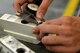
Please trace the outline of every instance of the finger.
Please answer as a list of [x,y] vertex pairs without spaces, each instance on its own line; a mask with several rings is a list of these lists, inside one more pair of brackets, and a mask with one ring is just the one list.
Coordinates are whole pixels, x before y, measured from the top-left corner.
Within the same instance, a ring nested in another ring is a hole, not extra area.
[[40,30],[39,39],[41,40],[44,35],[45,37],[44,32],[43,34]]
[[39,40],[40,42],[41,39],[39,35],[40,33],[40,31],[36,26],[33,30],[33,32],[36,36],[37,40]]
[[74,49],[75,48],[70,47],[60,46],[46,46],[46,47],[49,51],[62,53],[76,53]]
[[46,36],[41,39],[43,40],[41,40],[44,45],[51,45],[58,44],[65,45],[69,45],[65,43],[68,43],[69,40],[67,38],[59,36]]
[[21,7],[26,1],[27,0],[22,0],[18,1],[20,0],[15,0],[13,6],[14,4],[13,8],[14,7],[15,12],[21,12]]
[[37,40],[41,41],[41,37],[40,39],[39,35],[36,35]]
[[40,42],[42,38],[46,36],[47,36],[49,35],[40,31],[40,34],[38,36],[40,40]]
[[33,32],[36,36],[38,40],[41,40],[42,38],[43,37],[47,35],[48,34],[45,34],[41,32],[40,31],[36,26],[33,30]]
[[17,3],[14,3],[14,10],[17,15],[18,11],[19,13],[22,12],[21,7],[21,5]]
[[39,32],[40,33],[36,33],[36,35],[35,33],[37,40],[41,41],[41,40],[44,36],[48,36],[44,34],[43,34]]
[[72,19],[73,15],[72,17],[68,16],[62,16],[64,17],[60,17],[61,21],[63,25],[72,25],[72,24],[74,21],[73,17]]
[[62,25],[64,26],[54,25],[42,24],[37,27],[40,31],[44,33],[55,34],[61,34],[65,35],[68,34],[72,34],[70,33],[71,29],[71,28],[67,26]]
[[40,31],[38,27],[35,27],[32,32],[35,34],[39,35]]
[[[46,12],[48,8],[52,1],[53,0],[43,0],[41,4],[38,9],[36,16],[40,19],[42,19]],[[45,5],[44,6],[44,4],[45,4]]]
[[53,24],[62,25],[71,25],[73,21],[72,17],[68,16],[62,16],[64,17],[60,17],[56,19],[50,20],[49,20],[43,23],[49,24]]
[[15,12],[21,12],[22,10],[21,11],[21,6],[25,3],[29,1],[25,0],[15,0],[13,5]]
[[59,18],[57,19],[47,20],[42,24],[51,24],[62,25],[61,19]]

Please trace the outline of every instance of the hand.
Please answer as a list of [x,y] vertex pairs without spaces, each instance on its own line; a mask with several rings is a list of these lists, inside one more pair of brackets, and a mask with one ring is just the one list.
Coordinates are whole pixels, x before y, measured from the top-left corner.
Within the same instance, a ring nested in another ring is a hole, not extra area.
[[[75,53],[80,50],[80,17],[76,17],[72,16],[74,17],[62,17],[57,19],[49,20],[38,26],[34,28],[33,32],[35,33],[39,41],[40,40],[42,42],[49,51],[63,53]],[[50,36],[47,34],[57,34],[57,36],[50,35]]]
[[[45,14],[47,10],[49,5],[51,4],[52,0],[42,0],[42,2],[38,9],[36,16],[37,17],[40,19],[42,19]],[[33,0],[14,0],[14,8],[15,12],[21,12],[22,11],[21,8],[22,5],[29,2],[33,2]]]

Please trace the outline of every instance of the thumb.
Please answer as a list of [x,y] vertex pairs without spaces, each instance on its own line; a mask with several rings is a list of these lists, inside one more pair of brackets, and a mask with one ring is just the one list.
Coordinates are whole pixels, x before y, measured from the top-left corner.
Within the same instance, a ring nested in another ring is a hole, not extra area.
[[17,3],[14,3],[13,5],[15,13],[20,12],[21,12],[21,5]]
[[41,20],[44,16],[48,8],[52,1],[53,0],[43,0],[40,6],[39,7],[37,12],[36,17]]
[[14,8],[15,13],[19,12],[20,13],[22,11],[21,6],[22,6],[26,3],[34,1],[32,0],[14,0],[13,6]]

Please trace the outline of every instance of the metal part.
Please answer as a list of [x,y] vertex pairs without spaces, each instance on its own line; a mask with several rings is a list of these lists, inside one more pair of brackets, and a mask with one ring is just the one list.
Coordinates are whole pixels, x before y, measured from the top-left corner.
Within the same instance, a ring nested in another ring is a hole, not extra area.
[[36,53],[30,49],[26,46],[13,37],[11,36],[6,36],[2,38],[0,38],[0,53]]
[[[20,15],[17,15],[27,22],[29,22],[33,23],[37,25],[40,23],[45,22],[43,20],[45,19],[39,20],[36,16],[36,14],[38,7],[36,4],[30,4],[26,5],[26,6],[27,7],[23,7],[23,11]],[[24,10],[24,8],[26,8],[26,10]],[[32,6],[31,7],[31,5],[32,5]],[[37,10],[34,10],[35,9]]]
[[26,21],[27,22],[31,23],[38,24],[38,23],[35,18],[34,15],[27,11],[28,12],[25,12],[20,15],[18,15],[21,19]]
[[36,44],[40,43],[39,42],[36,38],[34,34],[32,32],[33,28],[36,27],[36,24],[32,23],[23,24],[21,21],[23,20],[19,17],[15,15],[5,14],[0,18],[0,26],[4,28],[4,31],[8,34],[13,36],[20,40],[21,40],[32,43]]
[[27,11],[25,12],[20,15],[17,15],[23,19],[21,20],[24,20],[29,23],[33,23],[37,25],[39,25],[39,23],[41,23],[45,21],[44,19],[40,20],[36,18],[38,17],[36,17],[31,13]]

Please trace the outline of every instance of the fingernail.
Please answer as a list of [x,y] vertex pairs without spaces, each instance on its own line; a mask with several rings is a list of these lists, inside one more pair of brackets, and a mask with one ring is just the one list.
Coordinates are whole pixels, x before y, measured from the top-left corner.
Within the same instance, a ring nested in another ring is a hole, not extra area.
[[34,28],[32,31],[35,32]]
[[22,14],[18,12],[14,13],[17,15],[21,15]]
[[38,19],[40,19],[41,20],[43,16],[43,15],[44,14],[41,13],[37,14]]
[[36,30],[32,30],[33,33],[36,34]]

